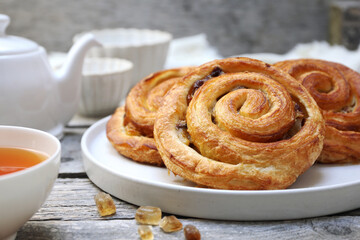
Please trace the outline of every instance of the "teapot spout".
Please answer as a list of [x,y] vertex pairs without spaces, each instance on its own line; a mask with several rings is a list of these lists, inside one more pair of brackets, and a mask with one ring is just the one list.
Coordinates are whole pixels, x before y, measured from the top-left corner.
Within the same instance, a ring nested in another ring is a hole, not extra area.
[[82,69],[85,56],[88,50],[92,47],[101,45],[95,38],[93,34],[86,34],[77,41],[75,43],[72,47],[67,55],[66,61],[63,65],[59,70],[55,72],[55,78],[58,84],[57,88],[60,102],[58,108],[59,115],[58,117],[64,124],[68,123],[73,116],[76,112],[78,107],[81,91],[81,85]]

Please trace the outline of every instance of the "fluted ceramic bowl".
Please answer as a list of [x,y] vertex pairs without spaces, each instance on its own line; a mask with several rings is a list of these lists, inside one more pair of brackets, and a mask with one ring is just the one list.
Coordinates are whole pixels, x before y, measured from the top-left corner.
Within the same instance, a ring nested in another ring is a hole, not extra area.
[[108,58],[86,58],[83,66],[81,96],[79,106],[79,114],[88,117],[103,117],[113,113],[120,103],[126,96],[131,85],[131,81],[133,65],[130,61],[124,59]]
[[28,221],[40,208],[50,193],[58,174],[60,162],[61,149],[61,145],[58,139],[52,135],[42,131],[29,128],[9,126],[0,125],[0,147],[24,148],[42,152],[49,156],[47,159],[33,166],[17,172],[9,173],[4,175],[0,175],[0,239],[7,239],[5,240],[15,239],[17,230]]
[[[87,56],[92,57],[105,57],[126,59],[132,62],[134,66],[131,88],[139,81],[151,73],[156,72],[163,69],[166,59],[170,42],[172,39],[172,35],[167,32],[156,30],[143,29],[125,28],[119,28],[115,29],[106,29],[90,31],[103,46],[90,49]],[[74,41],[80,38],[85,33],[81,33],[74,36]]]

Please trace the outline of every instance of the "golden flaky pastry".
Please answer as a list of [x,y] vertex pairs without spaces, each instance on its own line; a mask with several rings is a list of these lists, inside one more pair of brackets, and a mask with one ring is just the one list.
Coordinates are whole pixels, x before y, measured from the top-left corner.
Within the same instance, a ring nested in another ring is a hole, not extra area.
[[174,173],[199,184],[214,188],[225,189],[247,189],[251,190],[272,189],[283,189],[291,185],[298,177],[312,165],[318,157],[322,149],[324,134],[324,121],[320,111],[314,100],[304,87],[289,75],[268,64],[257,60],[246,58],[229,58],[210,62],[198,67],[174,85],[165,98],[164,104],[158,111],[158,115],[154,128],[154,136],[158,150],[167,168]]
[[323,152],[320,156],[318,161],[324,163],[351,163],[360,162],[360,74],[343,65],[337,63],[313,59],[299,59],[280,62],[275,65],[286,71],[306,87],[321,109],[326,122],[326,129]]
[[192,68],[184,67],[185,68],[171,69],[154,73],[145,78],[133,87],[127,96],[125,106],[119,107],[111,117],[107,124],[106,133],[109,140],[119,153],[136,161],[159,166],[163,166],[163,162],[157,150],[153,137],[153,127],[157,110],[162,104],[164,96],[167,92],[174,84],[180,78],[186,74]]

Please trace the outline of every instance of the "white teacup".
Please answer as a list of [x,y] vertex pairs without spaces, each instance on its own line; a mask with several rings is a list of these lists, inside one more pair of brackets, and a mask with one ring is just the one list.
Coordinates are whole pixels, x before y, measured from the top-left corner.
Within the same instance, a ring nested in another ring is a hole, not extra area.
[[49,156],[47,159],[33,166],[20,171],[2,175],[0,175],[0,239],[7,239],[5,240],[15,239],[17,230],[28,221],[39,209],[45,201],[51,191],[58,174],[60,163],[61,149],[61,145],[58,139],[52,135],[43,131],[23,127],[7,126],[0,125],[0,148],[23,148],[41,152]]

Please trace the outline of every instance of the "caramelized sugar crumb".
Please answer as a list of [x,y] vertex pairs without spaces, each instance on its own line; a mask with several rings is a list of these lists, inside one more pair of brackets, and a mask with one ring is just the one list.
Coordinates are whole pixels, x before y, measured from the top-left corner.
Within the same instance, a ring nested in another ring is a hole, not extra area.
[[201,240],[201,235],[199,230],[194,226],[189,224],[184,227],[184,235],[186,240]]
[[152,230],[152,227],[148,225],[140,225],[138,228],[138,233],[141,239],[142,240],[153,240],[154,238]]
[[173,232],[181,230],[183,226],[182,224],[175,216],[171,215],[172,216],[166,216],[160,221],[159,225],[161,229],[165,232]]
[[102,216],[107,216],[112,215],[116,213],[116,207],[112,198],[109,194],[102,192],[97,193],[94,198],[99,214]]
[[137,209],[136,213],[135,218],[138,223],[143,224],[154,225],[158,225],[161,219],[162,215],[161,209],[157,207],[149,206],[141,206]]

